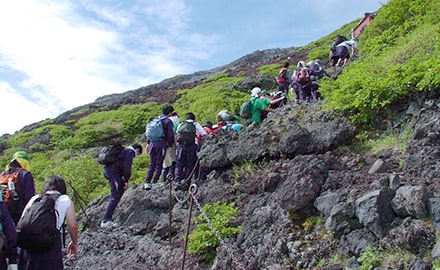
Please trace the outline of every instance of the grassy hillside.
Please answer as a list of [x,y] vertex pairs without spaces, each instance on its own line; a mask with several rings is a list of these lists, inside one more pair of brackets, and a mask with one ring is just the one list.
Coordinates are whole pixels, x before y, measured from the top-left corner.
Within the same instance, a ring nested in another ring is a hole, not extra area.
[[[360,37],[359,44],[359,58],[344,69],[344,73],[335,80],[323,79],[321,90],[326,109],[341,111],[359,127],[365,129],[371,128],[371,123],[376,117],[390,115],[389,105],[418,91],[430,91],[439,87],[440,79],[439,36],[440,29],[436,15],[440,10],[440,0],[392,0],[380,9],[377,16]],[[32,170],[39,191],[44,179],[52,174],[60,174],[70,181],[87,201],[98,196],[108,193],[107,182],[102,175],[101,168],[95,161],[96,147],[117,141],[121,141],[127,145],[138,141],[143,132],[147,121],[160,113],[161,104],[151,103],[124,105],[115,110],[95,111],[82,110],[77,112],[67,122],[59,123],[54,120],[46,120],[39,128],[0,138],[1,149],[0,166],[5,166],[14,152],[22,149],[32,153]],[[199,121],[214,120],[216,113],[224,108],[236,112],[240,104],[247,98],[248,94],[234,89],[234,85],[247,80],[245,72],[233,76],[223,73],[206,79],[192,89],[180,89],[173,107],[183,116],[186,112],[191,111],[195,113]],[[329,46],[336,33],[345,35],[356,25],[357,20],[343,26],[336,31],[295,51],[308,50],[308,59],[327,59]],[[145,154],[135,160],[132,183],[142,183],[149,159]],[[256,68],[257,75],[273,77],[278,71],[279,64],[267,63]]]

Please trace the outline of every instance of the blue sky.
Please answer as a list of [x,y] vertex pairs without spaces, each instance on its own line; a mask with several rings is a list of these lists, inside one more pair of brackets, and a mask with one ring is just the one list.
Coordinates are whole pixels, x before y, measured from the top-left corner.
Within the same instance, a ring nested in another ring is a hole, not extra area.
[[362,17],[365,12],[374,12],[389,1],[341,0],[276,1],[250,0],[126,0],[122,1],[108,0],[93,1],[88,0],[17,0],[13,1],[0,1],[0,91],[1,107],[0,134],[13,133],[26,125],[48,118],[53,118],[66,111],[91,102],[103,95],[123,92],[156,83],[179,74],[188,74],[224,65],[257,50],[302,46],[334,31],[346,23]]

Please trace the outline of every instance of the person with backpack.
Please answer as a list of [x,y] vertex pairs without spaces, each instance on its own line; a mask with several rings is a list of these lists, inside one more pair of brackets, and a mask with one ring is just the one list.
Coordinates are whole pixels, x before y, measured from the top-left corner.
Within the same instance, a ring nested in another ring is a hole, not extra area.
[[261,123],[266,116],[265,112],[272,112],[276,110],[270,107],[271,103],[276,103],[286,98],[282,97],[278,99],[274,100],[270,100],[269,98],[262,96],[262,92],[261,88],[257,87],[254,87],[251,92],[252,99],[251,97],[252,104],[251,111],[251,117],[246,121],[249,123],[254,122]]
[[311,84],[311,101],[316,102],[317,102],[320,97],[320,93],[318,91],[320,79],[321,79],[326,75],[328,75],[325,70],[321,63],[320,59],[316,59],[316,60],[311,61],[306,65],[310,68],[309,69]]
[[335,66],[345,66],[350,58],[350,56],[352,57],[356,54],[357,50],[357,38],[353,38],[350,40],[341,42],[341,43],[337,45],[335,51],[332,55],[332,64]]
[[[175,178],[174,175],[176,160],[176,143],[172,143],[174,144],[172,146],[167,148],[164,160],[162,166],[163,167],[162,172],[162,181],[165,182],[167,181]],[[179,125],[179,117],[177,113],[173,112],[171,117],[168,118],[173,122],[173,128],[174,134],[176,134],[178,125]]]
[[299,75],[302,69],[307,66],[306,65],[305,62],[301,60],[297,64],[297,66],[293,73],[291,77],[291,81],[292,93],[295,93],[295,100],[298,102],[300,100],[299,95],[299,90],[301,89],[301,85],[297,82],[297,78]]
[[[330,47],[329,58],[331,61],[334,55],[336,51],[336,46],[345,41],[347,41],[347,39],[346,37],[339,34],[335,37],[335,39],[332,43]],[[334,66],[334,63],[331,64]]]
[[311,99],[311,86],[310,69],[307,67],[303,67],[298,74],[296,80],[298,87],[298,97],[300,101],[310,101]]
[[25,151],[18,151],[13,154],[12,159],[5,169],[0,175],[0,185],[2,186],[3,200],[6,204],[15,224],[16,224],[20,218],[25,205],[27,204],[31,197],[35,195],[35,185],[33,176],[30,171],[30,155]]
[[238,123],[236,123],[236,118],[232,115],[231,115],[226,122],[226,125],[222,127],[223,130],[227,132],[232,132],[230,131],[239,132],[243,129],[244,126],[242,124]]
[[14,223],[12,217],[9,212],[5,203],[0,200],[0,262],[0,270],[17,270],[17,259],[18,255],[17,250],[17,234]]
[[[156,126],[157,131],[152,129],[149,130],[148,125],[147,126],[146,134],[147,140],[147,151],[150,157],[150,163],[147,170],[145,181],[143,188],[146,190],[150,190],[152,186],[151,182],[157,183],[161,175],[162,171],[162,167],[165,156],[167,149],[173,146],[175,142],[174,130],[174,126],[173,121],[169,119],[174,111],[174,108],[170,105],[167,104],[162,107],[162,115],[156,118],[159,122],[157,123],[161,124]],[[158,136],[152,136],[152,134],[157,134],[161,134]]]
[[67,257],[75,257],[77,253],[78,231],[78,225],[76,221],[75,207],[69,196],[66,195],[67,191],[65,180],[59,175],[52,175],[45,180],[42,193],[34,196],[30,199],[17,226],[17,231],[18,245],[21,249],[19,255],[18,265],[20,270],[64,270],[63,261],[61,229],[65,221],[66,221],[71,241],[69,243],[67,249]]
[[197,165],[197,152],[198,148],[197,141],[197,137],[196,135],[198,131],[203,139],[207,134],[203,127],[199,123],[195,121],[196,119],[195,115],[191,112],[186,114],[185,121],[179,124],[176,135],[177,139],[176,157],[177,159],[175,171],[175,183],[176,187],[183,189],[190,184],[191,177],[194,173]]
[[129,181],[131,177],[131,173],[132,165],[134,158],[142,153],[142,145],[136,143],[131,146],[122,149],[118,154],[115,162],[104,166],[103,171],[104,177],[109,181],[110,189],[110,195],[108,204],[102,220],[100,226],[102,228],[110,228],[115,227],[118,225],[112,221],[112,217],[115,210],[119,202],[125,191],[129,186]]
[[289,86],[291,83],[291,76],[289,68],[289,62],[285,62],[281,69],[280,69],[279,73],[277,77],[278,90],[283,92],[286,93],[288,92]]

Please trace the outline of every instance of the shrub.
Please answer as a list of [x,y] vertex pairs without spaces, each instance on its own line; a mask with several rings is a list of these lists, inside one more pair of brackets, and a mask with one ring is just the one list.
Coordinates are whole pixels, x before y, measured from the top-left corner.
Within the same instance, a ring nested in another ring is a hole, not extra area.
[[[189,235],[188,250],[190,254],[198,254],[203,260],[211,262],[216,256],[216,248],[221,244],[202,214],[198,215],[194,221],[197,226],[194,232]],[[230,237],[242,230],[242,226],[234,227],[231,226],[231,221],[236,217],[238,210],[234,205],[234,203],[224,203],[222,204],[217,202],[213,204],[206,204],[203,208],[203,210],[209,218],[212,226],[219,234],[222,239]]]

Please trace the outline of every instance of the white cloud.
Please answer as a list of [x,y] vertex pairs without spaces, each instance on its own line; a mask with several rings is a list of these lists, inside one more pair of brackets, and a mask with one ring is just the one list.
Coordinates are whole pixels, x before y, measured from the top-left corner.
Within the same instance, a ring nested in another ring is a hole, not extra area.
[[46,110],[38,104],[33,103],[27,99],[15,93],[13,89],[6,83],[0,83],[0,93],[2,104],[1,114],[2,113],[1,119],[0,134],[8,133],[12,133],[20,129],[26,125],[40,121],[51,117],[51,113],[47,110]]
[[[0,46],[0,72],[0,83],[10,82],[12,73],[19,74],[21,80],[7,86],[9,96],[19,97],[21,101],[27,98],[34,100],[33,107],[40,105],[45,117],[49,116],[54,117],[67,110],[90,102],[102,95],[121,92],[153,83],[177,74],[187,73],[193,69],[192,62],[189,58],[202,59],[209,56],[207,49],[212,39],[195,34],[186,34],[187,25],[185,21],[188,11],[183,0],[120,3],[125,9],[121,11],[112,1],[98,5],[87,2],[49,1],[25,0],[27,1],[1,1],[0,6],[0,35],[2,39]],[[9,128],[0,128],[0,134],[16,131]],[[205,52],[200,54],[198,47],[202,47]],[[5,114],[1,108],[0,114]]]

